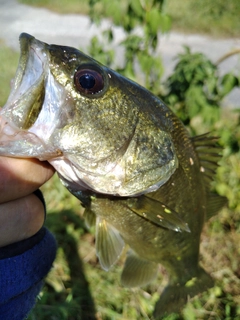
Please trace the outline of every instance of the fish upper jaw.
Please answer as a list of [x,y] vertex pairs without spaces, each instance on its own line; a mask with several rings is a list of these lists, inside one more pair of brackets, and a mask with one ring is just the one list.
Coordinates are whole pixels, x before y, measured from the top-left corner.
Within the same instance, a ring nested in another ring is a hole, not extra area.
[[17,71],[13,81],[11,93],[6,103],[1,112],[4,113],[8,120],[21,129],[28,129],[35,121],[42,107],[45,93],[44,85],[45,71],[47,67],[48,59],[45,50],[45,44],[41,43],[31,36],[26,34],[20,34],[20,40],[21,54]]
[[8,121],[8,123],[17,129],[27,131],[34,134],[46,144],[55,129],[61,120],[59,115],[62,109],[62,104],[66,104],[66,93],[64,89],[54,78],[50,70],[49,45],[42,42],[27,34],[24,33],[20,35],[21,54],[18,68],[13,83],[12,90],[7,102],[0,112]]
[[59,106],[59,101],[66,101],[66,94],[61,85],[56,82],[50,71],[49,64],[49,55],[48,44],[39,41],[30,35],[24,33],[20,35],[20,43],[21,53],[19,62],[15,77],[13,81],[10,95],[5,105],[0,111],[0,130],[1,128],[0,151],[1,155],[10,155],[18,157],[36,157],[41,160],[46,160],[54,157],[59,156],[59,150],[57,150],[55,145],[48,144],[48,140],[52,134],[59,122],[59,114],[61,111],[61,106]]

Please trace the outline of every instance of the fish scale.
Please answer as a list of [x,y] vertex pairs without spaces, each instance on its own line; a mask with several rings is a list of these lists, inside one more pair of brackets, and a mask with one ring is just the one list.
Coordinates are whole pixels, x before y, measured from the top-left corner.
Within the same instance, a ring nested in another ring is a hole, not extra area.
[[172,312],[180,312],[187,299],[213,286],[213,279],[199,266],[199,254],[200,236],[205,219],[215,214],[226,202],[226,198],[210,193],[210,185],[220,157],[216,138],[206,134],[192,139],[180,120],[160,99],[144,88],[103,65],[74,48],[46,44],[27,34],[21,34],[20,39],[21,55],[12,90],[7,102],[0,112],[0,155],[47,160],[54,166],[63,184],[79,199],[85,209],[84,216],[88,225],[96,227],[96,251],[100,264],[105,270],[109,270],[118,259],[125,245],[130,246],[121,277],[122,284],[128,287],[143,286],[155,279],[158,272],[158,264],[163,264],[169,275],[169,282],[155,306],[154,317],[159,319]]

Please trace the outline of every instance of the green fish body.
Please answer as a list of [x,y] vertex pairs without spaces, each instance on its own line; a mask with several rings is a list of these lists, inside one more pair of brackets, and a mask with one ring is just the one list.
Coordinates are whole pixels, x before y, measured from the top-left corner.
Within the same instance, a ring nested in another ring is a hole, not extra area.
[[213,280],[199,265],[199,246],[201,233],[205,219],[216,213],[225,202],[224,198],[211,195],[209,185],[217,165],[219,149],[216,145],[216,139],[207,135],[191,138],[181,122],[163,102],[145,89],[92,59],[74,48],[45,44],[26,34],[22,34],[20,38],[21,56],[10,97],[0,113],[1,136],[0,141],[0,155],[20,157],[35,157],[41,160],[48,160],[56,169],[62,182],[70,192],[80,199],[85,209],[84,216],[88,225],[96,225],[96,251],[103,269],[109,270],[119,257],[126,243],[130,247],[121,278],[122,284],[129,287],[142,286],[154,280],[157,274],[159,263],[165,266],[169,274],[169,282],[155,308],[155,317],[160,319],[163,315],[173,312],[179,312],[189,296],[193,296],[213,285]]

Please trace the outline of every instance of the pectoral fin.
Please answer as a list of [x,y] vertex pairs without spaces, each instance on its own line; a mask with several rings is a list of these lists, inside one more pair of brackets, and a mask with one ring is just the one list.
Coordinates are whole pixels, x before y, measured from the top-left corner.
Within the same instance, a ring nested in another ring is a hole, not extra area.
[[98,217],[97,216],[96,229],[96,253],[99,259],[101,265],[104,270],[108,271],[113,264],[117,261],[121,253],[124,246],[124,242],[121,236],[118,231],[105,220]]
[[136,201],[129,200],[128,206],[133,212],[150,221],[162,227],[179,232],[183,231],[190,232],[190,230],[187,223],[182,220],[175,211],[159,201],[153,199],[146,196],[143,196]]
[[158,264],[153,262],[142,259],[131,250],[128,253],[125,263],[123,271],[121,277],[121,282],[123,286],[128,287],[134,287],[143,286],[149,283],[155,279],[157,275],[158,268]]

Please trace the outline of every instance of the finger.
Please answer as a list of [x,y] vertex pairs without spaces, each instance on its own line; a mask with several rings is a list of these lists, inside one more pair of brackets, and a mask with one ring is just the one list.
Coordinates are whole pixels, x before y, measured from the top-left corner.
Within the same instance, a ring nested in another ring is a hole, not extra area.
[[48,180],[49,180],[54,173],[54,168],[47,162],[42,162],[36,159],[20,159],[5,157],[0,157],[0,203],[20,198],[29,194],[30,194],[37,189]]
[[44,222],[44,208],[43,204],[38,197],[33,194],[27,196],[20,199],[14,200],[0,205],[0,247],[26,239],[30,237],[36,233],[42,226]]

